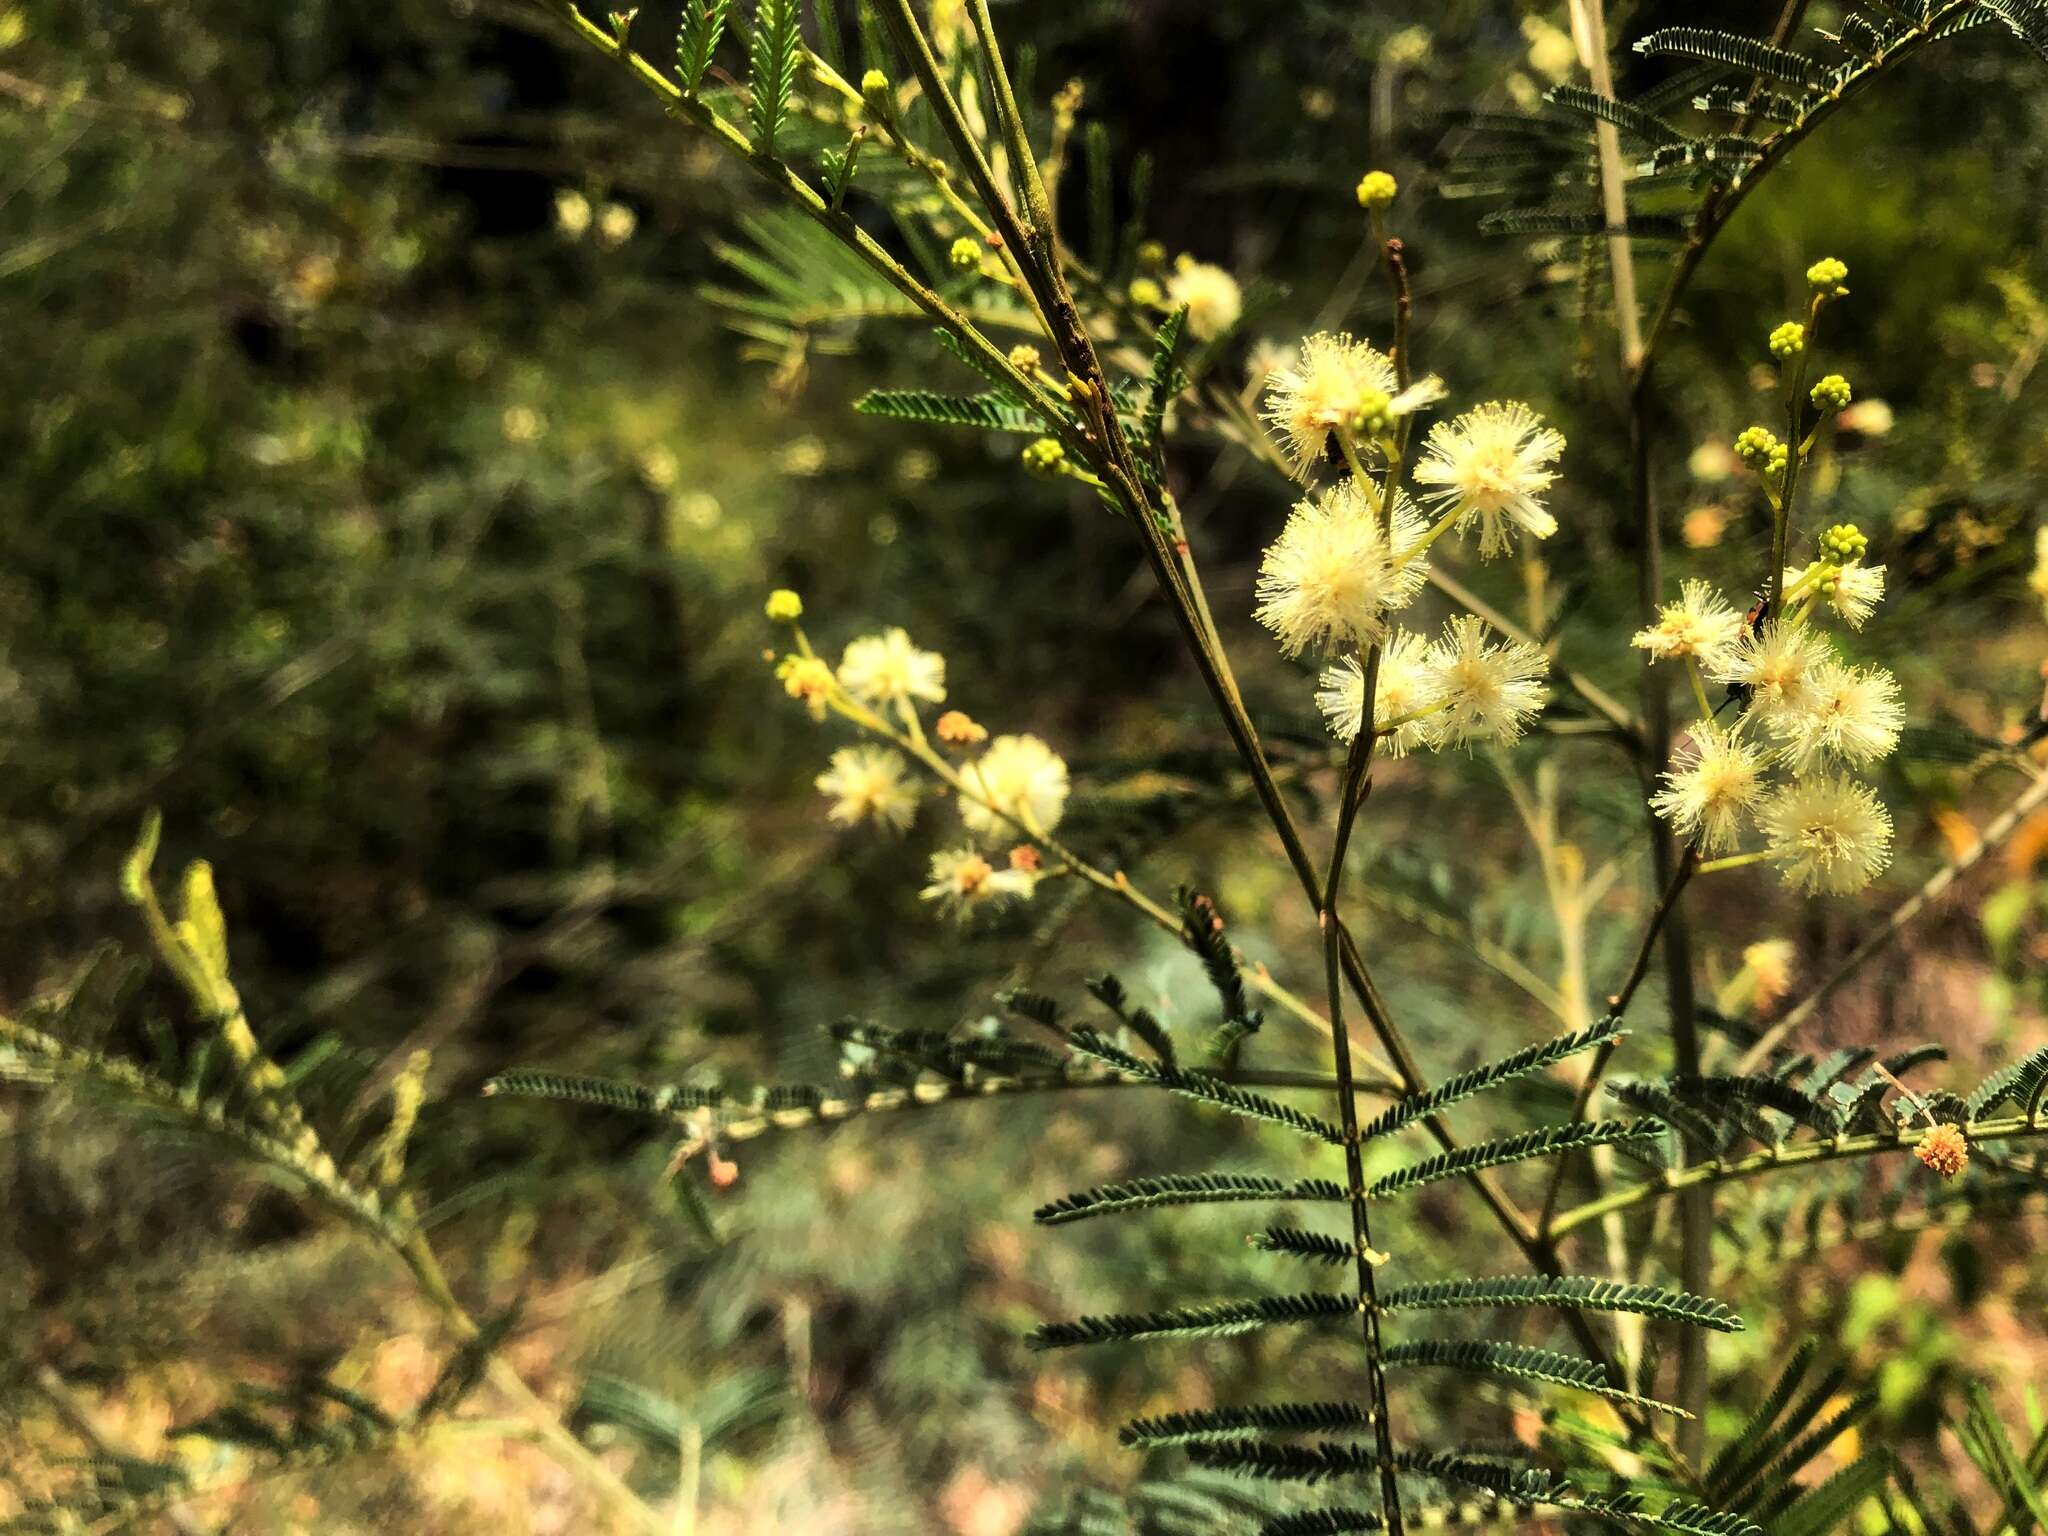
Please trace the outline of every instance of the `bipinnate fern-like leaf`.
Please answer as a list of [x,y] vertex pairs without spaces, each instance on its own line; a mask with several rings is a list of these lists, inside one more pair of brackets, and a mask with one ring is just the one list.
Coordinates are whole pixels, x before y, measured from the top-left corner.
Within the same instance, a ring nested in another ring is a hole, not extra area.
[[774,155],[779,132],[785,123],[803,49],[800,28],[801,0],[759,0],[749,41],[749,123],[753,133],[753,146],[758,154]]
[[1146,1044],[1160,1064],[1169,1069],[1177,1067],[1177,1055],[1171,1033],[1150,1009],[1132,1003],[1121,981],[1111,973],[1106,973],[1085,983],[1090,993],[1116,1016],[1120,1023]]
[[1239,1025],[1239,1036],[1255,1032],[1262,1023],[1260,1011],[1252,1007],[1237,956],[1227,936],[1222,917],[1213,900],[1189,886],[1181,886],[1176,893],[1182,921],[1182,940],[1200,960],[1222,1007],[1226,1026]]
[[872,390],[856,401],[853,409],[860,414],[925,424],[1017,433],[1036,433],[1045,429],[1039,416],[1012,398],[988,393],[976,395],[953,395],[924,390]]
[[1421,1339],[1390,1345],[1382,1355],[1388,1368],[1433,1368],[1503,1376],[1565,1387],[1681,1417],[1692,1417],[1675,1405],[1635,1394],[1615,1384],[1600,1361],[1529,1346],[1482,1340]]
[[929,1070],[959,1082],[979,1070],[1016,1075],[1054,1075],[1065,1071],[1069,1057],[1032,1042],[1000,1034],[956,1036],[933,1030],[893,1028],[851,1018],[832,1025],[829,1033],[843,1044],[860,1047],[900,1062],[911,1070]]
[[685,94],[693,94],[699,89],[712,61],[717,46],[724,32],[730,7],[730,0],[683,0],[679,17],[676,50],[676,67]]
[[724,1106],[730,1100],[725,1090],[677,1085],[650,1086],[624,1080],[522,1069],[516,1069],[491,1077],[481,1089],[486,1096],[533,1097],[584,1104],[636,1114],[665,1116]]
[[1036,1210],[1034,1220],[1050,1226],[1102,1215],[1147,1208],[1253,1201],[1342,1203],[1348,1198],[1343,1188],[1331,1180],[1314,1178],[1287,1180],[1259,1174],[1223,1171],[1138,1178],[1099,1186],[1064,1196]]
[[1175,363],[1175,354],[1185,327],[1188,309],[1183,305],[1174,309],[1160,325],[1155,335],[1152,362],[1139,419],[1141,442],[1148,446],[1159,444],[1163,440],[1165,414],[1169,404],[1187,386],[1187,376]]
[[1380,1198],[1444,1179],[1463,1176],[1483,1169],[1588,1148],[1660,1137],[1666,1127],[1654,1119],[1582,1121],[1546,1127],[1457,1148],[1393,1170],[1367,1188],[1369,1198]]
[[1331,1266],[1354,1264],[1359,1253],[1354,1244],[1328,1234],[1287,1226],[1273,1226],[1260,1233],[1251,1235],[1247,1240],[1251,1246],[1266,1252],[1283,1254]]
[[1332,1123],[1260,1095],[1245,1091],[1206,1073],[1176,1069],[1144,1062],[1119,1049],[1095,1032],[1084,1028],[1072,1031],[1068,1042],[1078,1051],[1126,1073],[1156,1083],[1165,1089],[1249,1118],[1276,1124],[1336,1145],[1342,1141],[1342,1131]]
[[1370,1511],[1356,1508],[1330,1507],[1292,1513],[1267,1522],[1259,1528],[1259,1536],[1347,1536],[1351,1533],[1375,1533],[1383,1528],[1381,1517]]
[[1732,70],[1802,86],[1821,85],[1826,72],[1813,60],[1758,39],[1716,29],[1680,26],[1660,29],[1636,41],[1635,51],[1652,56],[1676,56],[1717,64]]
[[[1608,233],[1611,225],[1602,210],[1595,208],[1542,207],[1499,210],[1483,215],[1478,226],[1483,235],[1548,237],[1561,235],[1592,236]],[[1687,222],[1676,215],[1629,213],[1625,227],[1632,238],[1651,240],[1683,240],[1688,234]]]
[[2044,1046],[1988,1077],[1967,1099],[1968,1119],[1979,1119],[2009,1100],[2025,1108],[2032,1104],[2034,1096],[2044,1082],[2048,1082],[2048,1046]]
[[1429,1090],[1396,1100],[1360,1130],[1362,1139],[1371,1140],[1428,1117],[1446,1107],[1626,1035],[1620,1020],[1609,1016],[1580,1031],[1564,1034],[1528,1047],[1514,1054],[1449,1077]]
[[1566,84],[1554,87],[1545,93],[1544,99],[1548,104],[1582,118],[1607,122],[1625,134],[1647,145],[1678,143],[1684,137],[1678,130],[1637,106],[1610,98],[1580,86]]
[[[1187,1455],[1196,1465],[1263,1479],[1298,1481],[1310,1484],[1376,1473],[1381,1465],[1376,1449],[1370,1445],[1328,1441],[1304,1444],[1243,1438],[1190,1444]],[[1392,1462],[1399,1471],[1490,1493],[1514,1503],[1533,1505],[1559,1502],[1569,1497],[1569,1483],[1549,1471],[1497,1458],[1445,1451],[1396,1453]]]
[[1327,1402],[1282,1402],[1189,1410],[1131,1420],[1122,1427],[1119,1438],[1125,1447],[1142,1448],[1175,1445],[1244,1434],[1248,1431],[1289,1432],[1322,1432],[1370,1428],[1371,1420],[1364,1406],[1359,1402],[1331,1401]]
[[1273,1325],[1301,1323],[1356,1315],[1361,1307],[1357,1295],[1313,1292],[1259,1298],[1158,1312],[1094,1315],[1040,1326],[1027,1337],[1029,1347],[1040,1350],[1161,1338],[1230,1336]]
[[1692,99],[1694,110],[1709,114],[1776,124],[1798,123],[1821,97],[1804,92],[1785,92],[1756,88],[1750,83],[1723,83],[1713,86]]
[[2048,62],[2048,5],[2039,0],[1976,0],[1977,5],[2035,52],[2044,62]]
[[1511,1275],[1418,1283],[1381,1292],[1377,1300],[1381,1311],[1541,1306],[1580,1310],[1620,1312],[1670,1320],[1724,1332],[1741,1331],[1742,1318],[1721,1301],[1682,1291],[1585,1276]]
[[1711,1074],[1703,1075],[1678,1075],[1667,1079],[1664,1086],[1676,1097],[1712,1113],[1725,1113],[1737,1105],[1773,1110],[1817,1133],[1832,1135],[1839,1129],[1839,1119],[1833,1109],[1821,1103],[1795,1085],[1778,1078],[1751,1074]]

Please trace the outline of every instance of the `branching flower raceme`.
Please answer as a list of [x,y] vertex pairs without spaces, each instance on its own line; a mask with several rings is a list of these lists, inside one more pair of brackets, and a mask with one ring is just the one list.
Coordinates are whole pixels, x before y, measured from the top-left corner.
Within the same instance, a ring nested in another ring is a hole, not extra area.
[[819,721],[835,713],[874,739],[835,750],[815,786],[829,800],[828,819],[849,827],[869,822],[899,835],[911,827],[924,794],[914,775],[920,770],[953,794],[964,826],[974,841],[934,853],[920,897],[959,919],[1033,897],[1041,877],[1067,872],[1065,865],[1046,870],[1041,847],[1063,817],[1070,786],[1067,763],[1042,740],[1030,734],[998,735],[976,758],[956,767],[939,749],[966,752],[988,741],[989,731],[960,708],[945,709],[932,723],[928,740],[917,707],[946,699],[944,656],[917,648],[900,626],[849,642],[836,672],[816,656],[798,623],[804,610],[796,593],[772,593],[765,610],[771,620],[792,625],[797,649],[776,659],[776,677]]
[[[1797,567],[1772,559],[1777,581],[1748,620],[1703,581],[1684,581],[1678,601],[1661,607],[1658,622],[1633,638],[1656,661],[1684,659],[1702,715],[1650,804],[1702,853],[1718,855],[1738,846],[1745,823],[1754,820],[1763,838],[1762,850],[1720,858],[1714,868],[1766,859],[1777,866],[1785,883],[1806,893],[1848,894],[1870,883],[1889,861],[1893,822],[1873,789],[1844,772],[1871,770],[1896,749],[1905,721],[1898,682],[1887,669],[1848,662],[1813,620],[1829,613],[1859,630],[1884,596],[1886,567],[1865,563],[1869,540],[1854,524],[1837,523],[1818,534],[1816,558]],[[1773,556],[1785,551],[1802,466],[1827,420],[1838,414],[1853,396],[1847,380],[1832,374],[1802,393],[1804,360],[1812,325],[1788,322],[1770,333],[1769,350],[1780,363],[1786,406],[1786,437],[1756,425],[1737,438],[1737,455],[1756,469],[1773,517]],[[1829,299],[1845,295],[1843,264],[1829,260],[1814,265],[1814,318]],[[1704,677],[1726,686],[1728,696],[1719,709],[1707,698]],[[1727,724],[1716,723],[1721,709],[1732,703],[1736,710]]]

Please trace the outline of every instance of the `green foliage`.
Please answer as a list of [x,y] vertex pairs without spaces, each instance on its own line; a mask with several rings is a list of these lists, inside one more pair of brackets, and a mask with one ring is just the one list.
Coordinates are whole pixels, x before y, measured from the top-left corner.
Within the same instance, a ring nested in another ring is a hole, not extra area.
[[1385,1311],[1479,1307],[1543,1306],[1621,1312],[1666,1319],[1725,1332],[1740,1331],[1743,1326],[1740,1316],[1718,1300],[1660,1287],[1635,1285],[1592,1277],[1527,1275],[1428,1282],[1382,1291],[1378,1305]]
[[1434,1182],[1516,1162],[1564,1154],[1584,1148],[1622,1144],[1660,1136],[1666,1129],[1660,1122],[1647,1120],[1581,1122],[1540,1128],[1462,1147],[1397,1169],[1376,1181],[1367,1191],[1368,1198],[1381,1198]]
[[676,67],[683,90],[688,94],[698,91],[707,73],[727,23],[731,0],[683,0],[679,13],[676,46]]
[[1253,1173],[1222,1172],[1157,1176],[1114,1183],[1071,1194],[1039,1208],[1033,1215],[1039,1223],[1054,1225],[1105,1214],[1164,1206],[1263,1201],[1288,1202],[1300,1201],[1339,1202],[1347,1198],[1341,1186],[1324,1179],[1289,1180]]
[[1623,1037],[1627,1033],[1618,1018],[1608,1017],[1583,1030],[1561,1035],[1446,1079],[1428,1091],[1400,1098],[1360,1129],[1363,1138],[1369,1140],[1384,1136],[1459,1102]]
[[1042,1324],[1026,1338],[1030,1347],[1040,1350],[1165,1338],[1231,1336],[1271,1325],[1300,1323],[1355,1315],[1361,1310],[1358,1297],[1343,1294],[1305,1293],[1270,1296],[1162,1312],[1086,1316],[1067,1322]]
[[1074,1049],[1107,1065],[1191,1099],[1249,1118],[1273,1123],[1332,1144],[1342,1141],[1342,1133],[1335,1124],[1262,1095],[1234,1087],[1214,1074],[1149,1064],[1122,1051],[1091,1029],[1080,1028],[1067,1036]]
[[749,38],[749,94],[748,117],[756,153],[776,155],[779,135],[787,118],[804,45],[800,30],[801,0],[759,0]]

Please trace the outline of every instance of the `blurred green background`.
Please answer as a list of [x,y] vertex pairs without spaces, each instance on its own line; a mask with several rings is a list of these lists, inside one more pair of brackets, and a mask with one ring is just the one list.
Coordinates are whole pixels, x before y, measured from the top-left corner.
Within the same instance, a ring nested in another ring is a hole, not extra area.
[[[415,1163],[464,1294],[529,1308],[513,1356],[650,1482],[675,1475],[674,1451],[636,1443],[626,1382],[665,1396],[705,1428],[704,1530],[1009,1533],[1141,1471],[1113,1434],[1130,1411],[1266,1386],[1339,1348],[1285,1336],[1069,1360],[1021,1350],[1030,1322],[1165,1290],[1227,1296],[1266,1284],[1231,1219],[1194,1214],[1117,1233],[1034,1233],[1032,1204],[1112,1173],[1228,1162],[1251,1137],[1167,1104],[1047,1099],[942,1110],[744,1144],[706,1240],[663,1171],[673,1143],[636,1121],[477,1097],[483,1079],[512,1064],[690,1082],[835,1081],[841,1053],[824,1027],[848,1014],[943,1030],[987,1015],[1006,984],[1071,995],[1107,963],[1168,1019],[1205,1020],[1199,967],[1121,910],[1062,897],[960,936],[915,900],[931,842],[836,831],[810,784],[831,745],[767,675],[762,595],[795,586],[822,646],[893,623],[947,655],[952,699],[991,727],[1040,733],[1074,765],[1071,840],[1164,892],[1183,879],[1215,893],[1244,948],[1313,993],[1316,947],[1132,544],[1085,494],[1019,474],[1011,444],[856,418],[848,402],[878,383],[969,385],[916,322],[824,320],[770,344],[732,326],[746,259],[787,239],[746,179],[533,8],[508,1],[0,0],[0,995],[10,1008],[59,984],[99,940],[141,945],[115,876],[145,810],[164,811],[166,862],[214,861],[248,1010],[281,1060],[327,1033],[391,1071],[417,1046],[436,1052]],[[1668,364],[1660,483],[1673,573],[1751,586],[1761,514],[1725,447],[1765,407],[1753,370],[1815,256],[1843,257],[1854,288],[1823,348],[1867,404],[1820,469],[1817,521],[1858,520],[1895,593],[1858,648],[1899,671],[1915,730],[1884,788],[1901,824],[1897,866],[1864,903],[1797,904],[1753,872],[1715,877],[1695,903],[1707,980],[1736,981],[1746,945],[1785,937],[1810,980],[2010,798],[2019,780],[1966,765],[2035,718],[2048,625],[2027,586],[2048,438],[2038,364],[2048,340],[2048,98],[2038,66],[1987,29],[1932,55],[1834,124],[1745,209],[1704,270]],[[1633,549],[1615,530],[1626,487],[1599,267],[1577,241],[1483,240],[1453,112],[1523,110],[1577,68],[1556,7],[1093,0],[998,10],[1043,96],[1075,79],[1125,181],[1138,154],[1154,160],[1143,234],[1235,271],[1252,299],[1245,327],[1208,366],[1235,379],[1322,317],[1385,338],[1387,304],[1358,262],[1357,173],[1384,164],[1402,176],[1423,361],[1462,398],[1527,397],[1572,440],[1545,566],[1461,573],[1507,610],[1561,625],[1565,662],[1632,698]],[[237,1379],[307,1364],[397,1395],[427,1371],[398,1278],[276,1194],[90,1108],[0,1089],[0,1423],[0,1471],[29,1493],[63,1436],[31,1382],[53,1364],[145,1451]],[[1935,1477],[1962,1464],[1938,1428],[1958,1382],[2000,1368],[2015,1422],[2043,1368],[2038,1211],[1967,1237],[1899,1236],[1777,1266],[1765,1250],[1801,1192],[1760,1185],[1723,1209],[1734,1299],[1785,1299],[1783,1322],[1714,1345],[1728,1424],[1791,1333],[1835,1340],[1883,1398],[1883,1431]],[[1550,1021],[1470,948],[1473,936],[1554,979],[1561,930],[1498,767],[1483,756],[1386,771],[1361,831],[1380,972],[1434,1073],[1537,1037]],[[2026,829],[1817,1021],[1807,1045],[1944,1041],[1967,1073],[2042,1043],[2043,828]],[[250,1492],[235,1530],[588,1530],[594,1515],[535,1451],[404,1462]],[[1330,787],[1309,685],[1249,625],[1251,574],[1291,495],[1228,443],[1194,438],[1172,469],[1257,716],[1315,815]],[[1613,749],[1561,734],[1516,757],[1517,786],[1556,811],[1552,867],[1586,881],[1590,988],[1626,965],[1646,885],[1638,791]],[[1416,1205],[1416,1235],[1483,1269],[1512,1263],[1455,1192]],[[1775,4],[1617,6],[1623,36],[1682,19],[1767,31]],[[1316,1044],[1273,1025],[1256,1049],[1273,1065],[1313,1065]],[[142,1008],[195,1028],[159,981]]]

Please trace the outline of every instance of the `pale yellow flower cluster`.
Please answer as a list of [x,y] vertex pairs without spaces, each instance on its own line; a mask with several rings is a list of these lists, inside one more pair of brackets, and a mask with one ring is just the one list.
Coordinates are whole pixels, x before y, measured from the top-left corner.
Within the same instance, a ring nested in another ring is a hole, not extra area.
[[1695,724],[1651,805],[1706,855],[1734,849],[1751,824],[1763,835],[1763,857],[1778,867],[1786,884],[1811,893],[1845,894],[1866,886],[1889,862],[1893,828],[1889,813],[1872,789],[1852,775],[1872,768],[1896,748],[1905,719],[1897,680],[1887,669],[1847,662],[1812,618],[1828,610],[1858,628],[1883,593],[1883,567],[1818,563],[1784,573],[1783,617],[1752,626],[1706,582],[1690,581],[1633,642],[1657,660],[1682,660],[1702,687],[1708,679],[1725,687],[1736,709],[1722,724],[1711,711]]
[[[1040,873],[1039,847],[1063,818],[1070,785],[1067,764],[1042,739],[1025,733],[989,737],[989,732],[957,707],[939,714],[928,738],[918,709],[947,700],[944,656],[918,647],[901,627],[849,641],[835,669],[813,653],[799,628],[796,651],[780,658],[776,670],[787,694],[804,702],[815,720],[837,713],[875,740],[836,750],[815,785],[829,802],[828,819],[848,827],[871,824],[898,835],[909,831],[925,793],[919,770],[953,787],[965,841],[932,854],[921,897],[957,917],[1034,896]],[[804,609],[796,593],[777,590],[765,605],[770,620],[796,625]],[[939,754],[982,748],[975,758],[955,766]],[[1005,851],[991,857],[982,847]]]
[[1444,384],[1432,374],[1403,384],[1394,358],[1348,335],[1324,332],[1306,337],[1292,357],[1267,368],[1265,416],[1291,468],[1306,480],[1324,463],[1342,463],[1343,478],[1297,503],[1260,563],[1255,614],[1289,657],[1329,651],[1316,697],[1333,736],[1355,741],[1365,717],[1369,652],[1378,648],[1372,709],[1377,747],[1391,755],[1484,742],[1515,743],[1545,704],[1548,658],[1533,644],[1498,636],[1476,616],[1453,616],[1435,641],[1396,624],[1429,580],[1428,550],[1446,532],[1477,528],[1482,559],[1510,553],[1518,534],[1541,540],[1556,532],[1557,520],[1544,504],[1565,440],[1521,402],[1489,402],[1430,429],[1412,473],[1422,505],[1398,489],[1390,497],[1383,475],[1398,472],[1411,416],[1445,398]]

